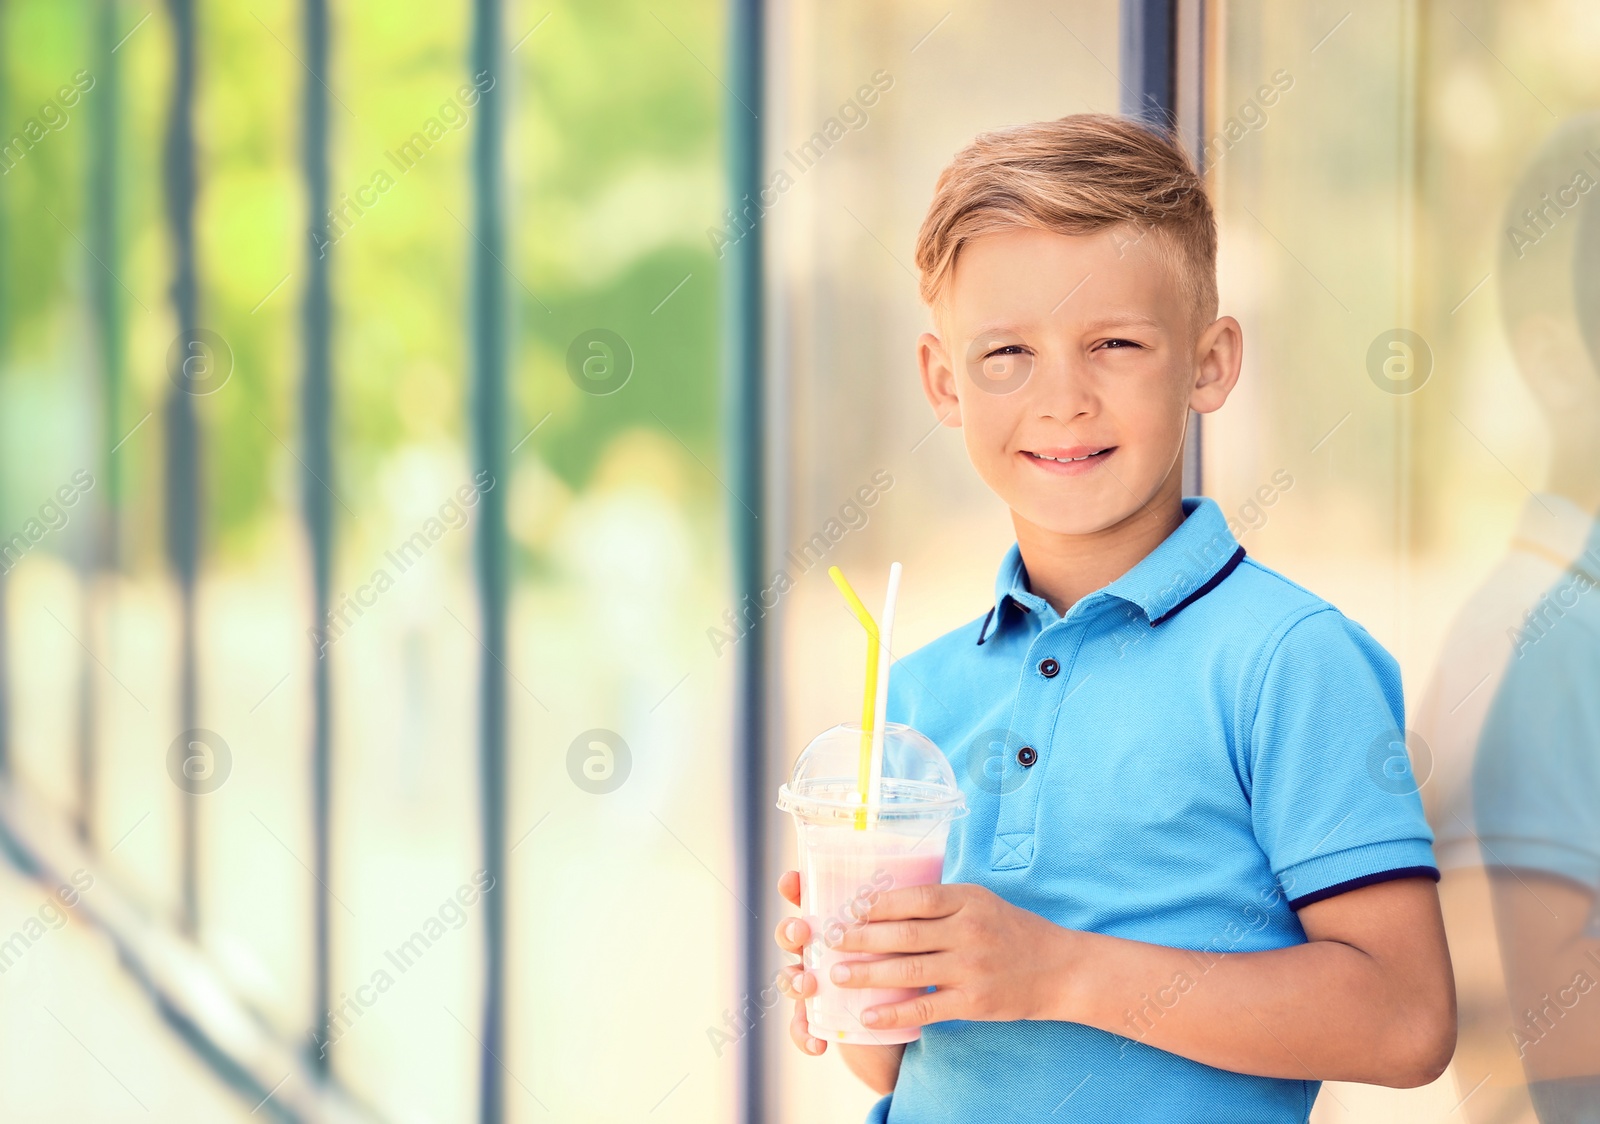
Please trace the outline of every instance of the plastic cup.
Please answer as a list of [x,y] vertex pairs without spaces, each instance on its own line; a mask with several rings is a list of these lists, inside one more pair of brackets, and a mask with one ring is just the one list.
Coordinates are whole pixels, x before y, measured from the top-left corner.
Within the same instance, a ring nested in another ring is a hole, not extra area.
[[797,831],[802,913],[812,932],[803,954],[803,965],[817,979],[817,992],[806,1000],[809,1029],[817,1038],[853,1044],[895,1044],[917,1040],[921,1028],[875,1029],[862,1025],[860,1015],[870,1007],[914,998],[921,989],[842,987],[833,983],[829,974],[834,963],[883,959],[883,955],[845,952],[836,947],[845,934],[864,924],[867,911],[886,890],[940,882],[950,822],[966,812],[964,801],[947,759],[934,743],[911,727],[896,723],[885,723],[881,796],[878,816],[863,830],[855,825],[861,804],[857,771],[862,727],[857,723],[844,723],[825,732],[811,742],[797,760],[789,781],[780,788],[778,806],[792,815]]

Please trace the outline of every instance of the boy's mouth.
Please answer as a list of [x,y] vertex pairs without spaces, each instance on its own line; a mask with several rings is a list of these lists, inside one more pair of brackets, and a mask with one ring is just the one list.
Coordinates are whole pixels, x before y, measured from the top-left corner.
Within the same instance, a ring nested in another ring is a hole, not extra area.
[[1078,475],[1091,471],[1110,457],[1116,450],[1117,446],[1074,446],[1065,448],[1052,447],[1035,450],[1022,450],[1019,454],[1030,463],[1047,472],[1064,475]]

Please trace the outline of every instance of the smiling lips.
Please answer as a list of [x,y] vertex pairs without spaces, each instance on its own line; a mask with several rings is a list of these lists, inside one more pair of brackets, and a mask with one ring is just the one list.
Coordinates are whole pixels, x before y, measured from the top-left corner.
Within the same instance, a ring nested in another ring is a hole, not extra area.
[[1060,475],[1081,475],[1091,471],[1106,460],[1116,451],[1116,447],[1074,446],[1070,447],[1049,447],[1036,450],[1023,450],[1018,453],[1029,463],[1049,473]]

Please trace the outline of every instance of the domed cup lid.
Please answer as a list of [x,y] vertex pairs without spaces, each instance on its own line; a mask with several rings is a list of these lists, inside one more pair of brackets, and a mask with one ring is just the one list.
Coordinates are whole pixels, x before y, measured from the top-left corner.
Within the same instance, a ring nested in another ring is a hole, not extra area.
[[[953,818],[966,814],[965,802],[946,756],[930,739],[906,724],[890,722],[884,725],[882,779],[878,819],[880,823],[904,824],[910,821]],[[797,758],[787,783],[780,787],[778,808],[808,820],[852,823],[861,805],[858,774],[863,727],[857,722],[847,722],[830,728],[812,740]]]

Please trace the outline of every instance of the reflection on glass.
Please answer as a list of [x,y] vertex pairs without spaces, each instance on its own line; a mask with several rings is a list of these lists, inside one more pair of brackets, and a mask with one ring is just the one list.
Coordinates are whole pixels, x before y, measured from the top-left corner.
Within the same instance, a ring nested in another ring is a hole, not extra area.
[[1417,722],[1437,762],[1428,804],[1445,880],[1441,887],[1457,970],[1461,1012],[1458,1083],[1464,1090],[1499,1073],[1486,1098],[1464,1109],[1472,1120],[1498,1119],[1519,1100],[1506,1075],[1519,1074],[1540,1124],[1600,1121],[1600,705],[1600,542],[1594,514],[1600,503],[1600,225],[1589,198],[1600,177],[1600,114],[1589,113],[1562,122],[1535,153],[1506,202],[1497,272],[1503,328],[1519,373],[1540,409],[1550,441],[1550,465],[1544,489],[1528,496],[1502,560],[1458,611]]

